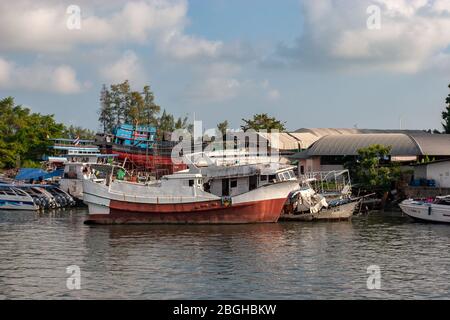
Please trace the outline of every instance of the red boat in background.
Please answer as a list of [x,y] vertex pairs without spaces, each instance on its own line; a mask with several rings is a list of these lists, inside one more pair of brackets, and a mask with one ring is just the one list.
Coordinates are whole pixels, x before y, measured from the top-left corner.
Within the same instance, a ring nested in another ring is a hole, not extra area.
[[100,148],[102,153],[109,154],[117,154],[117,159],[129,170],[143,171],[152,173],[156,178],[186,169],[188,167],[183,164],[174,164],[171,158],[172,149],[176,144],[176,142],[161,140],[156,138],[156,128],[151,126],[135,126],[128,124],[121,124],[114,129],[112,134],[98,134],[96,138],[96,143]]

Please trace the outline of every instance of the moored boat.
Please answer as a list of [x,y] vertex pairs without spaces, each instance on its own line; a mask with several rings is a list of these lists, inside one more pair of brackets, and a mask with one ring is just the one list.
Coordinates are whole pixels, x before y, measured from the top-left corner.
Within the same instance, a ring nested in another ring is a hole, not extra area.
[[33,199],[30,195],[23,191],[10,185],[4,184],[0,184],[0,209],[11,210],[38,210],[39,208],[35,203]]
[[442,223],[450,223],[450,195],[442,197],[437,197],[433,201],[419,200],[408,199],[401,202],[399,206],[403,212],[410,217],[416,220],[422,221]]
[[283,214],[280,218],[281,221],[344,221],[351,220],[361,199],[345,199],[343,200],[335,200],[334,202],[330,202],[327,207],[323,207],[318,211],[303,212],[295,214]]
[[197,167],[193,164],[187,170],[164,176],[161,180],[145,184],[125,181],[116,179],[97,180],[93,179],[83,181],[84,201],[89,207],[89,216],[86,223],[110,224],[135,223],[203,224],[224,224],[263,223],[276,222],[280,215],[288,195],[299,187],[295,174],[289,166],[281,167],[273,164],[246,165]]

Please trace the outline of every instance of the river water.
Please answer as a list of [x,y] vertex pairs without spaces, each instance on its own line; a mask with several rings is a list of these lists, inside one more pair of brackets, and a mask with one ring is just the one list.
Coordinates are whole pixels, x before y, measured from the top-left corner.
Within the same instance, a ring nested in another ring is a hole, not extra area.
[[[393,298],[404,299],[415,298],[450,299],[450,225],[416,223],[398,213],[375,213],[354,218],[351,222],[314,223],[300,222],[285,222],[273,224],[221,226],[166,226],[162,225],[130,226],[89,226],[82,224],[87,210],[79,209],[50,213],[10,212],[0,210],[0,299],[38,298],[43,299],[235,299],[328,299]],[[76,265],[80,269],[81,290],[69,290],[67,286],[68,273],[66,267]],[[368,266],[379,266],[380,289],[368,289]]]

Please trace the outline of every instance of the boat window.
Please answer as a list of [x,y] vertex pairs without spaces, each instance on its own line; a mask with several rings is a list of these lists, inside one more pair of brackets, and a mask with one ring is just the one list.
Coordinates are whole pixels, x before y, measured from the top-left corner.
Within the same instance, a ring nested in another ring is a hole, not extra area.
[[23,196],[27,196],[26,192],[23,191],[19,189],[17,189],[15,190],[17,194]]
[[266,182],[268,178],[268,176],[266,175],[261,175],[260,177],[260,181],[262,181]]
[[257,177],[255,174],[254,176],[250,176],[249,179],[249,191],[253,190],[257,188]]
[[269,181],[272,181],[276,179],[276,175],[269,175]]
[[231,180],[230,181],[230,187],[232,188],[236,188],[237,186],[237,179],[233,179]]
[[189,185],[190,187],[194,185],[194,180],[189,180]]
[[4,191],[6,195],[16,195],[16,194],[13,190],[9,189],[5,189]]
[[222,179],[222,196],[229,196],[229,183],[230,185],[229,181],[231,180],[227,179]]

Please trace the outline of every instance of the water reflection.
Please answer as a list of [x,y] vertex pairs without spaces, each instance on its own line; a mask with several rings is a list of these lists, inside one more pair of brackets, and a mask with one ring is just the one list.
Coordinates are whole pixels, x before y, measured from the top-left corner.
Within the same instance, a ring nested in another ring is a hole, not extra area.
[[[450,275],[446,272],[450,266],[449,241],[449,226],[414,223],[398,214],[375,214],[359,217],[350,222],[326,223],[301,223],[295,222],[272,224],[218,226],[178,226],[156,225],[118,226],[87,226],[83,224],[85,212],[77,209],[47,214],[39,214],[20,212],[0,212],[0,298],[74,298],[219,299],[223,298],[292,299],[411,298],[450,298],[449,291]],[[80,266],[82,273],[82,290],[69,292],[66,287],[66,267],[74,264]],[[380,265],[382,273],[382,290],[372,291],[366,288],[367,266]]]

